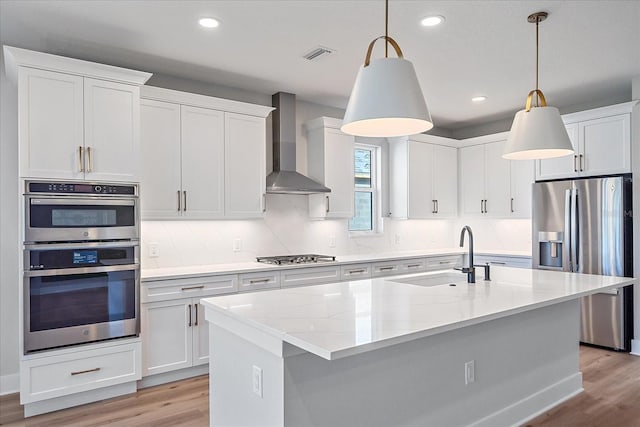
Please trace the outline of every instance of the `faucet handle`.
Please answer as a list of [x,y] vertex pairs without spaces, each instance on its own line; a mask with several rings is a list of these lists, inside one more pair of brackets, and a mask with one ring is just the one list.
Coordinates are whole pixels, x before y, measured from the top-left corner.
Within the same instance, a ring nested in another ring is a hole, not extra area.
[[488,262],[484,264],[474,265],[474,267],[482,267],[484,270],[484,280],[486,281],[490,281],[490,265]]

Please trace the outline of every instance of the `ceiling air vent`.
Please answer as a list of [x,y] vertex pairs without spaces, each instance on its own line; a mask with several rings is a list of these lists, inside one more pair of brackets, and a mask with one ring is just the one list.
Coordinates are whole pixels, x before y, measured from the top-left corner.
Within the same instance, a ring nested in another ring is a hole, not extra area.
[[335,52],[333,49],[330,49],[326,47],[320,46],[318,46],[318,47],[309,52],[302,56],[306,59],[310,61],[314,61],[326,56]]

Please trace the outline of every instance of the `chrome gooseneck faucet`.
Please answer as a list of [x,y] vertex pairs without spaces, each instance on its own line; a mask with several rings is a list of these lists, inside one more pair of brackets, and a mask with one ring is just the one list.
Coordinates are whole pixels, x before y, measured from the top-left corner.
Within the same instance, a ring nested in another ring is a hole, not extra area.
[[463,247],[464,243],[465,230],[468,234],[469,238],[468,237],[469,242],[468,267],[464,267],[460,270],[464,273],[467,273],[467,279],[468,283],[475,283],[475,272],[473,256],[473,234],[471,229],[467,224],[461,229],[460,240],[460,247]]

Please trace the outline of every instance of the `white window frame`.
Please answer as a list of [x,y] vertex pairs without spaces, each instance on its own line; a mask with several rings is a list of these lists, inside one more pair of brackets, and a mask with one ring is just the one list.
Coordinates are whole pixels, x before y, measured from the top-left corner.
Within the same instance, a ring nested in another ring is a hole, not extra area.
[[382,173],[381,162],[381,156],[382,154],[380,145],[375,145],[356,142],[354,145],[354,157],[356,149],[363,149],[371,151],[371,188],[361,187],[356,187],[355,182],[355,168],[353,179],[354,193],[353,198],[355,216],[355,198],[357,192],[368,192],[372,194],[372,230],[353,230],[349,229],[349,225],[350,221],[347,221],[347,226],[350,237],[376,236],[382,234],[381,201],[381,177]]

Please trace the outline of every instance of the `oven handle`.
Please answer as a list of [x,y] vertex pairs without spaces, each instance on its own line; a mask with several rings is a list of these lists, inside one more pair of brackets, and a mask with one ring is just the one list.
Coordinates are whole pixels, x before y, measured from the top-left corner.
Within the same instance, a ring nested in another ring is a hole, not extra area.
[[90,248],[125,248],[132,247],[136,248],[139,247],[139,240],[121,240],[123,241],[105,242],[82,242],[80,246],[79,246],[78,242],[66,243],[57,243],[53,244],[47,243],[25,244],[24,246],[25,250],[47,250],[70,249],[81,249],[79,250]]
[[139,270],[139,264],[125,264],[127,265],[107,266],[95,267],[73,268],[40,270],[24,271],[24,277],[43,277],[61,275],[72,275],[96,273],[113,272],[132,270]]
[[43,197],[29,198],[29,205],[65,205],[69,206],[82,205],[80,206],[89,205],[128,206],[135,206],[136,200],[132,198],[120,199],[106,199],[103,197],[87,197],[79,198],[71,197],[62,199],[58,196],[50,198]]

